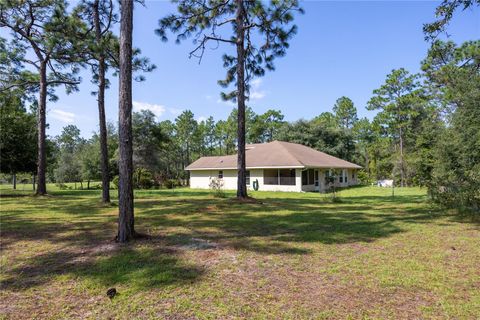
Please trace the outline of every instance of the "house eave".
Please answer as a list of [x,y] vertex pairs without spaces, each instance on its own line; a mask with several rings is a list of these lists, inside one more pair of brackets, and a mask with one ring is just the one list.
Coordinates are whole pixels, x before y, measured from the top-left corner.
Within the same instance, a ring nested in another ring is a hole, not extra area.
[[[247,165],[246,169],[288,169],[305,168],[305,166],[266,166],[248,167]],[[227,167],[207,168],[188,168],[188,167],[184,170],[191,171],[211,170],[235,170],[238,168],[234,167]]]

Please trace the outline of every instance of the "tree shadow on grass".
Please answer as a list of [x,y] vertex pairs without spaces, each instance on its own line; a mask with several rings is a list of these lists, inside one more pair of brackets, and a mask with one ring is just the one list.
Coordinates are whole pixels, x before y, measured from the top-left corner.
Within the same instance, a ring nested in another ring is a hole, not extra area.
[[178,250],[191,244],[194,239],[202,239],[230,249],[250,251],[263,254],[310,254],[311,250],[307,244],[345,244],[359,242],[370,242],[406,231],[409,224],[429,223],[438,216],[432,214],[427,207],[414,205],[421,201],[421,197],[399,196],[389,201],[383,197],[366,196],[342,199],[342,203],[332,203],[315,196],[299,198],[268,197],[260,203],[241,203],[226,199],[210,198],[203,193],[199,196],[191,196],[187,193],[183,197],[165,192],[168,196],[152,198],[148,193],[138,198],[135,203],[137,230],[141,232],[152,228],[164,234],[160,241],[138,242],[125,247],[112,244],[116,226],[116,215],[111,212],[115,208],[103,208],[92,199],[75,197],[69,194],[35,202],[35,209],[41,212],[46,211],[53,214],[39,217],[30,213],[28,208],[15,209],[15,213],[2,214],[2,247],[24,240],[45,241],[55,245],[55,249],[47,248],[44,252],[25,259],[18,265],[4,270],[2,288],[18,290],[47,284],[53,276],[66,274],[80,277],[105,287],[123,285],[135,290],[174,284],[190,283],[198,280],[206,272],[203,268],[187,263],[180,257]]
[[59,250],[45,252],[27,260],[24,264],[4,271],[4,276],[0,284],[0,288],[12,290],[23,290],[33,287],[44,286],[56,276],[69,275],[82,278],[84,280],[89,280],[92,286],[99,286],[106,290],[110,287],[120,285],[124,286],[127,290],[135,292],[150,288],[159,287],[175,284],[180,285],[197,281],[204,273],[204,269],[184,261],[178,257],[176,250],[166,249],[158,243],[136,243],[125,246],[104,241],[103,245],[90,245],[90,247],[78,247],[66,246]]
[[[369,242],[404,231],[404,223],[422,223],[434,218],[426,211],[418,210],[409,212],[397,207],[393,204],[380,208],[364,202],[333,204],[321,199],[294,199],[268,198],[262,203],[240,204],[227,200],[212,200],[198,199],[180,200],[172,199],[148,200],[137,203],[136,207],[140,209],[139,220],[141,225],[158,227],[185,228],[190,231],[182,238],[198,237],[216,241],[236,249],[240,248],[257,252],[274,253],[308,254],[310,251],[302,244],[318,242],[326,244],[361,242]],[[177,243],[179,235],[171,235],[170,243]]]

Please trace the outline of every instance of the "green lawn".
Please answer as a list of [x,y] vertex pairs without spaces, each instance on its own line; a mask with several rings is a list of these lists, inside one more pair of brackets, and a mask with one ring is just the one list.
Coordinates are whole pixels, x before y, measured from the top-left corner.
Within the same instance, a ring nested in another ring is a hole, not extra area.
[[[152,237],[122,247],[111,240],[115,237],[117,208],[113,205],[106,208],[99,203],[100,190],[57,190],[51,185],[49,197],[32,197],[29,190],[13,192],[2,186],[1,209],[0,316],[7,319],[48,318],[134,319],[138,318],[195,319],[425,319],[478,319],[480,312],[480,227],[477,222],[434,208],[426,202],[425,190],[416,188],[397,189],[393,199],[389,188],[361,187],[340,191],[341,203],[332,203],[330,195],[262,192],[251,193],[259,203],[240,203],[232,199],[233,192],[223,199],[215,198],[207,191],[185,189],[136,191],[136,229]],[[105,294],[109,287],[115,287],[119,293],[111,302]]]

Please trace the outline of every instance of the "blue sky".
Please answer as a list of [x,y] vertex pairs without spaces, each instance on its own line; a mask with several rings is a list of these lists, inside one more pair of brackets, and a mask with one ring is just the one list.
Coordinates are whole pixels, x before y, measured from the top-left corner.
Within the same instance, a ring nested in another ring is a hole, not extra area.
[[[364,1],[344,2],[304,1],[305,14],[297,17],[298,33],[292,40],[286,56],[276,61],[276,71],[254,82],[252,99],[249,104],[255,112],[261,113],[270,108],[279,109],[284,113],[286,120],[309,119],[325,111],[330,111],[336,99],[342,96],[348,96],[353,100],[361,116],[373,117],[374,113],[365,110],[365,106],[375,88],[379,87],[392,69],[403,67],[412,72],[419,72],[419,63],[429,49],[422,32],[422,24],[434,20],[434,11],[439,1],[419,2]],[[207,51],[200,65],[197,60],[188,58],[188,52],[194,47],[190,39],[178,46],[172,40],[164,44],[154,33],[159,18],[172,11],[172,7],[168,1],[146,1],[146,7],[136,6],[134,17],[134,43],[158,68],[152,73],[146,74],[146,82],[133,84],[134,110],[149,109],[155,112],[159,120],[174,119],[182,110],[191,109],[198,120],[212,115],[216,120],[226,118],[232,109],[231,104],[220,101],[219,96],[221,90],[216,81],[224,77],[225,71],[222,67],[221,55],[227,47]],[[94,89],[89,80],[89,74],[84,72],[80,92],[67,95],[58,89],[59,101],[48,105],[49,135],[58,135],[64,125],[75,124],[80,128],[83,136],[88,137],[98,126],[96,99],[89,93]],[[480,38],[480,9],[458,12],[449,29],[450,38],[457,42]],[[112,85],[106,96],[107,119],[116,122],[118,105],[117,92],[117,78],[111,77]]]

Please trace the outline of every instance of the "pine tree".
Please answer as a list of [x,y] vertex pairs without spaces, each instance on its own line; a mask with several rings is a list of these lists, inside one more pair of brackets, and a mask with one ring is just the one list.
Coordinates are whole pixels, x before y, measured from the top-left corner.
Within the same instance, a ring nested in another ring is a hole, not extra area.
[[42,195],[47,194],[46,183],[46,108],[48,95],[54,100],[53,88],[60,85],[64,85],[68,93],[76,90],[80,80],[76,75],[79,69],[79,63],[76,52],[82,52],[83,48],[78,47],[81,43],[76,36],[85,28],[84,24],[73,16],[67,14],[66,1],[62,0],[45,0],[31,1],[5,0],[0,3],[0,27],[5,27],[11,30],[16,50],[28,50],[35,58],[30,60],[26,55],[21,58],[22,65],[28,64],[37,74],[29,73],[10,81],[11,86],[27,87],[39,91],[38,106],[38,135],[37,142],[38,146],[37,169],[37,194]]
[[399,155],[398,163],[395,163],[394,168],[398,167],[400,174],[400,186],[406,186],[406,182],[405,143],[406,126],[411,118],[416,112],[415,106],[421,102],[421,91],[418,80],[418,75],[412,75],[405,69],[401,68],[393,71],[387,75],[385,83],[380,88],[373,90],[374,96],[369,100],[367,110],[380,110],[376,120],[387,127],[394,140],[398,142],[397,147],[397,151]]
[[333,111],[338,122],[340,126],[345,129],[351,129],[355,124],[358,119],[357,114],[357,110],[354,105],[352,100],[344,96],[338,99],[337,99],[335,104],[333,108]]
[[[184,0],[174,0],[179,13],[170,15],[160,20],[160,28],[155,31],[165,41],[167,40],[166,31],[170,30],[178,35],[176,41],[180,42],[188,37],[193,37],[196,46],[190,53],[190,57],[197,57],[201,60],[207,47],[207,43],[213,42],[217,44],[224,43],[234,46],[237,54],[233,55],[224,54],[223,58],[224,66],[227,70],[226,78],[218,82],[222,87],[227,88],[232,84],[236,84],[236,89],[228,93],[222,93],[222,98],[226,100],[232,100],[237,102],[237,147],[238,151],[237,160],[238,177],[237,182],[237,198],[247,198],[246,179],[245,156],[246,133],[245,120],[246,101],[248,97],[250,81],[255,77],[263,76],[266,70],[274,70],[273,58],[285,55],[289,39],[295,34],[297,29],[295,25],[290,25],[293,20],[293,12],[303,12],[296,0],[273,1],[268,5],[259,0],[252,1],[236,0],[210,0],[206,1]],[[224,26],[230,26],[234,32],[229,36],[225,36]],[[261,33],[260,41],[255,33]]]
[[124,243],[132,239],[136,236],[134,225],[134,205],[133,182],[133,145],[132,122],[132,44],[133,22],[133,1],[129,0],[121,0],[120,5],[121,14],[120,23],[120,41],[119,64],[119,184],[118,188],[119,198],[119,215],[117,241]]

